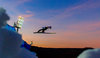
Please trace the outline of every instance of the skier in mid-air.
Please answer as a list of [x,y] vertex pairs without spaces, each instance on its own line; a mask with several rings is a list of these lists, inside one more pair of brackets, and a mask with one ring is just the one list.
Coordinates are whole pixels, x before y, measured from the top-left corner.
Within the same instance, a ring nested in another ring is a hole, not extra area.
[[53,27],[49,26],[45,26],[47,27],[42,27],[42,29],[40,29],[36,32],[41,33],[46,33],[44,32],[48,29],[51,29]]

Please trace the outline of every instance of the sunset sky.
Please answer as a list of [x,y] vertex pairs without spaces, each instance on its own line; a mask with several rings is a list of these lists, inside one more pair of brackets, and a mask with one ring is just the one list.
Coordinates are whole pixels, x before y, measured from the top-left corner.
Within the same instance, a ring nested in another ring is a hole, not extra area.
[[[100,48],[100,0],[0,0],[0,7],[4,7],[7,11],[7,12],[10,17],[10,21],[9,19],[8,24],[13,25],[13,23],[17,21],[18,17],[19,16],[23,16],[25,20],[21,30],[18,32],[22,35],[23,39],[24,40],[28,42],[30,44],[31,41],[33,41],[33,45],[36,46],[42,47],[55,48],[80,48],[87,47]],[[37,31],[39,29],[44,26],[49,26],[47,25],[52,26],[52,29],[47,31],[50,32],[56,32],[56,34],[33,34],[33,32]]]

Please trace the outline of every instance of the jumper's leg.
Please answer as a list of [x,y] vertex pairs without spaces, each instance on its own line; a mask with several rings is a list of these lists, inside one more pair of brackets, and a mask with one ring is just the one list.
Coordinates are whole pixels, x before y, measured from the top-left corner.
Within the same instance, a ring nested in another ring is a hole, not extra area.
[[41,29],[36,32],[41,32],[43,30]]

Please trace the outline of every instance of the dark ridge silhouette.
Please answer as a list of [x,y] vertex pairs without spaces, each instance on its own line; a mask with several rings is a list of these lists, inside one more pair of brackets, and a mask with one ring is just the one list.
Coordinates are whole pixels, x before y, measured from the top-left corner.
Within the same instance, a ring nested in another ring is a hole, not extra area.
[[85,50],[90,49],[94,49],[90,47],[82,48],[45,48],[33,46],[32,45],[30,50],[36,52],[38,57],[41,58],[77,58],[77,56]]

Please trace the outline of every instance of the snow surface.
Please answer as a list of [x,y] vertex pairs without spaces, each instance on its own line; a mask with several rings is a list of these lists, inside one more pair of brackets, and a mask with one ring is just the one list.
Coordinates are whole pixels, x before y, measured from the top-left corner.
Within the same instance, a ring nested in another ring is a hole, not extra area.
[[10,31],[6,29],[1,28],[0,31],[0,58],[37,58],[36,53],[32,52],[31,52],[28,50],[24,48],[21,48],[22,40],[21,35],[16,32]]
[[80,54],[77,58],[100,58],[100,49],[91,49],[87,50]]
[[0,58],[39,58],[37,57],[35,52],[31,52],[28,50],[24,48],[21,48],[22,43],[23,39],[22,41],[22,36],[16,32],[5,29],[7,28],[3,28],[7,23],[8,19],[9,21],[9,17],[6,13],[6,10],[0,7]]

